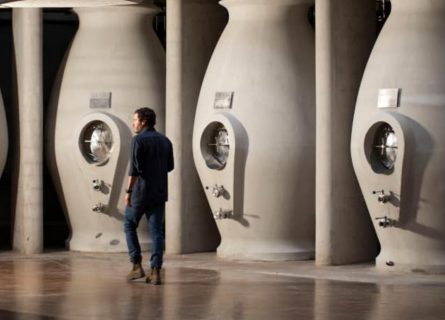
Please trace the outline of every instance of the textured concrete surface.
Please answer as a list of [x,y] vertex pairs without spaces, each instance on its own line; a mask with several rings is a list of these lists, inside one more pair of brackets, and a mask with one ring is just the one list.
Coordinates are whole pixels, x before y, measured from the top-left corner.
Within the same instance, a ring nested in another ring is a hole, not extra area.
[[61,252],[30,256],[23,256],[16,253],[4,252],[0,254],[0,319],[42,320],[57,319],[343,319],[443,319],[444,312],[445,276],[395,272],[382,273],[370,265],[355,265],[339,267],[317,267],[313,261],[297,262],[232,262],[219,259],[212,253],[177,256],[167,256],[164,271],[164,284],[160,286],[147,285],[142,279],[129,283],[124,280],[130,266],[126,254],[102,254]]
[[43,51],[43,41],[42,10],[34,8],[18,8],[13,10],[12,14],[14,46],[14,58],[16,66],[18,119],[20,123],[18,130],[15,134],[19,137],[13,152],[17,155],[18,163],[14,164],[14,169],[18,174],[18,180],[16,190],[12,190],[16,207],[14,219],[13,247],[23,253],[32,254],[43,252],[43,138],[44,122],[43,91],[43,83],[42,79],[43,73],[42,59]]
[[316,183],[316,260],[318,264],[330,265],[346,264],[372,260],[376,255],[378,241],[356,178],[353,172],[350,150],[351,127],[357,95],[364,69],[375,40],[375,1],[369,0],[362,1],[348,0],[339,1],[323,0],[316,0],[317,21],[316,34]]
[[[196,168],[221,235],[221,243],[216,250],[220,257],[265,260],[303,260],[314,256],[315,238],[315,47],[314,32],[307,20],[307,13],[314,0],[248,1],[222,1],[229,12],[229,21],[220,38],[211,58],[202,84],[195,116],[193,135],[193,154]],[[219,195],[214,192],[214,188],[226,191]]]
[[[426,1],[406,0],[396,0],[392,2],[392,11],[376,42],[365,70],[357,99],[351,135],[351,155],[354,168],[364,198],[381,246],[381,251],[376,260],[376,265],[385,269],[386,261],[392,261],[399,267],[406,266],[419,269],[445,271],[445,193],[442,187],[445,176],[444,163],[445,153],[440,142],[445,134],[445,112],[443,108],[445,101],[445,65],[442,60],[445,53],[445,43],[436,40],[445,37],[445,2],[438,0]],[[382,129],[383,124],[391,128],[397,141],[396,156],[392,168],[386,167],[374,144]],[[378,200],[378,195],[372,192],[383,190],[387,201]],[[383,228],[378,225],[388,223],[395,227]],[[386,216],[386,220],[378,219]]]
[[[97,252],[126,252],[125,236],[122,230],[125,207],[123,200],[127,186],[128,168],[132,134],[130,125],[133,113],[137,108],[148,106],[156,112],[156,131],[165,132],[165,52],[150,23],[158,10],[154,5],[94,8],[75,8],[80,24],[66,57],[66,63],[62,63],[59,68],[59,78],[55,84],[47,114],[47,138],[46,151],[48,166],[72,233],[68,243],[70,250]],[[87,134],[94,123],[101,123],[110,129],[112,139],[108,140],[109,155],[100,161],[90,158],[89,153],[96,153]],[[150,243],[144,218],[140,227],[142,248],[148,248]],[[98,191],[93,188],[92,180],[99,180],[101,186]],[[100,213],[92,211],[93,207],[103,207]]]
[[228,17],[225,9],[218,4],[219,0],[169,0],[167,13],[167,44],[166,59],[167,69],[166,86],[168,90],[166,97],[166,132],[174,146],[175,168],[169,175],[169,200],[166,205],[166,251],[173,254],[196,252],[214,251],[220,242],[220,237],[214,219],[209,213],[210,209],[196,171],[191,151],[194,119],[200,89],[210,58],[218,39],[227,22]]

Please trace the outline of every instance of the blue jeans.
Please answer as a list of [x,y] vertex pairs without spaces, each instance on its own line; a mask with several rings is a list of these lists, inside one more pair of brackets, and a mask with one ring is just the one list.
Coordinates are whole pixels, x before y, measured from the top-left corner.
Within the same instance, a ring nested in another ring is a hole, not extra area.
[[165,203],[161,203],[144,209],[136,209],[132,207],[126,207],[125,212],[125,217],[124,228],[131,263],[141,263],[142,259],[141,250],[137,233],[137,228],[142,217],[145,213],[148,223],[149,229],[152,239],[152,254],[150,260],[150,264],[151,268],[161,268],[163,261],[164,235],[164,217]]

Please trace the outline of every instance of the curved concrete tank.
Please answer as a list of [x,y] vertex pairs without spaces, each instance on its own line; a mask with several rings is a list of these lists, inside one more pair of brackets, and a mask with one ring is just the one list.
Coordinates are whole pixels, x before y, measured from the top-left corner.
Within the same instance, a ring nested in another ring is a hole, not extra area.
[[222,257],[246,259],[275,260],[309,259],[314,255],[315,126],[314,33],[307,19],[308,10],[313,1],[291,0],[268,1],[236,0],[227,0],[220,3],[229,9],[229,22],[219,41],[209,64],[201,90],[194,124],[193,149],[195,164],[222,238],[217,254]]
[[[48,136],[48,154],[54,180],[71,229],[71,236],[69,240],[69,249],[81,251],[101,251],[105,252],[126,251],[126,244],[123,228],[124,206],[123,200],[125,192],[130,152],[130,141],[132,136],[131,121],[134,110],[139,107],[148,106],[155,110],[158,116],[157,129],[163,133],[165,125],[165,53],[152,27],[153,16],[157,11],[154,6],[144,5],[142,6],[115,6],[96,8],[78,8],[74,10],[79,16],[80,26],[67,56],[66,65],[59,75],[61,77],[60,88],[55,88],[49,119]],[[139,231],[142,248],[147,249],[150,244],[145,219]]]
[[0,177],[1,177],[6,161],[7,157],[8,145],[8,137],[7,124],[3,100],[2,96],[0,91]]
[[381,245],[381,251],[376,261],[378,267],[445,272],[445,151],[443,140],[445,133],[445,65],[442,60],[445,55],[445,3],[440,0],[424,1],[394,0],[391,14],[383,29],[370,57],[363,79],[357,102],[352,131],[351,148],[353,164]]

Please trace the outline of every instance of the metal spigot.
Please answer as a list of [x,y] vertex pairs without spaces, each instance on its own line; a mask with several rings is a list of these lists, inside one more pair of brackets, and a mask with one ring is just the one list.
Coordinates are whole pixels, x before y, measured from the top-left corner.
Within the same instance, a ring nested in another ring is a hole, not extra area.
[[388,218],[387,216],[382,216],[384,217],[378,217],[374,219],[378,221],[378,223],[379,227],[386,228],[388,227],[392,227],[396,225],[396,220]]
[[92,181],[93,187],[93,189],[96,191],[100,191],[102,188],[103,181],[99,179],[95,179]]
[[384,204],[391,200],[391,195],[389,194],[385,194],[384,190],[383,189],[379,191],[375,191],[371,192],[374,194],[378,194],[378,198],[377,199],[379,203]]
[[222,185],[218,186],[217,184],[213,187],[212,188],[212,195],[217,198],[223,195],[225,191],[224,187]]
[[105,211],[105,206],[104,204],[99,202],[100,203],[95,204],[92,208],[92,211],[100,213],[104,213]]
[[213,215],[215,220],[227,219],[231,218],[233,214],[232,210],[224,210],[221,208],[219,209],[213,213]]

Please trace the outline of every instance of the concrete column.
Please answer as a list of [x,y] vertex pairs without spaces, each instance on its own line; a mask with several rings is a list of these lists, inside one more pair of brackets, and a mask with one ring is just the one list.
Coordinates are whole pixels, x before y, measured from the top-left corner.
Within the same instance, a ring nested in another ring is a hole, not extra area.
[[14,44],[17,78],[17,87],[19,122],[18,135],[20,143],[18,149],[19,155],[17,197],[14,226],[13,245],[14,249],[26,254],[40,253],[43,249],[43,180],[42,176],[43,146],[43,94],[42,71],[42,9],[27,8],[25,9],[13,9],[13,28]]
[[329,264],[337,265],[375,259],[378,241],[353,170],[350,153],[351,130],[355,104],[362,75],[375,40],[375,0],[340,0],[336,1],[326,0],[316,0],[316,109],[316,145],[316,263],[320,265]]
[[166,110],[166,131],[174,146],[175,158],[175,170],[169,175],[169,199],[166,212],[166,249],[168,253],[185,253],[216,250],[220,237],[199,180],[195,167],[192,154],[192,135],[195,112],[202,81],[210,58],[217,41],[227,21],[227,13],[224,8],[218,5],[218,0],[167,0],[167,77]]

